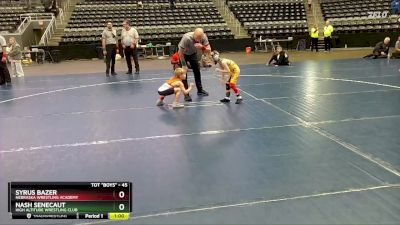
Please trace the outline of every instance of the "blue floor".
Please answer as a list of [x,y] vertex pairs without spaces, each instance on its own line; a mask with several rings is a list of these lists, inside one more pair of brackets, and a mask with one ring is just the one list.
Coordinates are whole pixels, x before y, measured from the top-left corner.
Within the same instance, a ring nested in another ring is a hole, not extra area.
[[400,61],[354,59],[346,60],[296,63],[292,66],[278,68],[261,65],[242,65],[239,85],[245,102],[240,105],[218,103],[224,95],[224,88],[210,70],[203,71],[203,85],[210,94],[207,98],[192,94],[194,102],[187,104],[185,109],[173,110],[166,107],[156,108],[157,88],[171,75],[171,71],[143,71],[140,76],[130,77],[121,74],[112,79],[99,74],[29,77],[15,81],[13,87],[0,87],[0,197],[4,204],[0,204],[0,224],[77,224],[91,221],[12,221],[7,211],[7,181],[133,181],[134,190],[132,219],[119,223],[106,221],[101,224],[400,224]]

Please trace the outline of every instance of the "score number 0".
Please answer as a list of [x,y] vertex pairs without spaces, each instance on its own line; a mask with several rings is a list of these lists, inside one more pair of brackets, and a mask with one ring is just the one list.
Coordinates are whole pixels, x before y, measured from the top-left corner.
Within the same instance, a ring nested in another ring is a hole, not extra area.
[[[121,200],[122,199],[125,197],[125,192],[124,191],[120,191],[118,194],[118,196]],[[122,203],[118,205],[120,206],[118,207],[120,211],[123,211],[125,209],[125,205]]]

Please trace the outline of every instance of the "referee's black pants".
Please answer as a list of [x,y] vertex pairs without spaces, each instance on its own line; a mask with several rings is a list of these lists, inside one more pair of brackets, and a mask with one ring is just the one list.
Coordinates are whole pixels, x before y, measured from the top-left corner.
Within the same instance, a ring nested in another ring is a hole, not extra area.
[[[195,82],[197,89],[198,92],[202,92],[203,90],[201,78],[200,66],[199,68],[197,53],[194,54],[190,55],[184,55],[185,61],[190,63],[190,65],[194,74]],[[185,78],[187,79],[182,81],[186,90],[188,87],[188,85],[187,78]]]

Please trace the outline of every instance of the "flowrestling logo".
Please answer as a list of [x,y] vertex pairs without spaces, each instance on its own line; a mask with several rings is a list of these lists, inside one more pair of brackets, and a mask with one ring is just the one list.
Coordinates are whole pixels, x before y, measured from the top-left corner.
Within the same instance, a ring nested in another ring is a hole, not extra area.
[[389,15],[389,11],[372,11],[368,12],[368,18],[387,18]]

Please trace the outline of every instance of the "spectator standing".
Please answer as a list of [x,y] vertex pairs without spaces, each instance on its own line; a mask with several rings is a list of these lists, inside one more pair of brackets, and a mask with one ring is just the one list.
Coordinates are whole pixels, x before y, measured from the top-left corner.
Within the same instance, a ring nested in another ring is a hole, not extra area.
[[7,60],[7,53],[6,49],[7,45],[6,41],[4,37],[0,35],[0,85],[5,85],[3,84],[10,85],[11,85],[11,79],[9,71],[6,64]]
[[9,40],[10,45],[9,60],[11,64],[11,71],[12,77],[22,77],[25,75],[24,74],[21,61],[22,59],[22,53],[20,45],[17,43],[15,38],[14,37],[10,37]]

